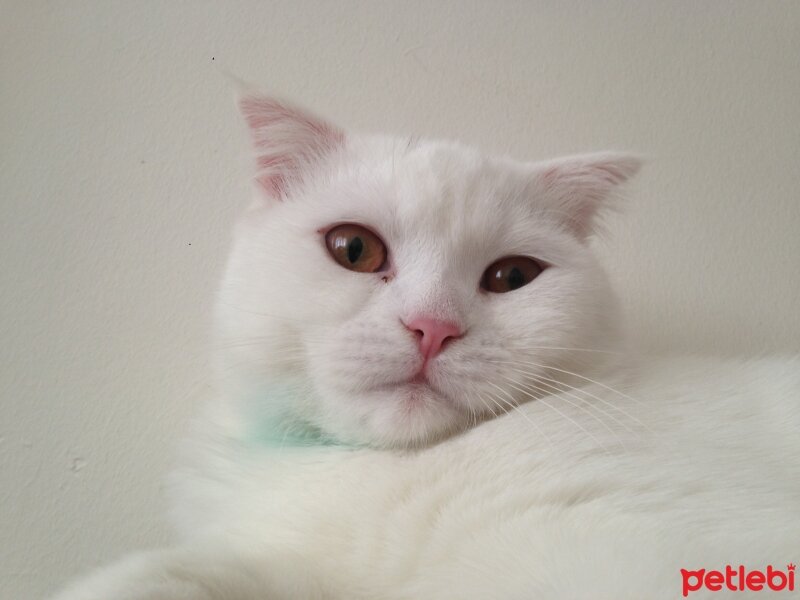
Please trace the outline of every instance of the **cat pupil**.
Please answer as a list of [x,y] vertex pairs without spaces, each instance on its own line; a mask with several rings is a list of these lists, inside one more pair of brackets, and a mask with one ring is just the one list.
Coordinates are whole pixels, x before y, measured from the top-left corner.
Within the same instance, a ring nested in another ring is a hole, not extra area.
[[360,257],[363,251],[363,242],[360,237],[356,237],[355,236],[348,247],[347,252],[348,259],[351,264],[354,264]]
[[524,280],[523,276],[521,272],[518,268],[514,267],[510,272],[507,279],[510,289],[513,290],[520,288],[524,285]]

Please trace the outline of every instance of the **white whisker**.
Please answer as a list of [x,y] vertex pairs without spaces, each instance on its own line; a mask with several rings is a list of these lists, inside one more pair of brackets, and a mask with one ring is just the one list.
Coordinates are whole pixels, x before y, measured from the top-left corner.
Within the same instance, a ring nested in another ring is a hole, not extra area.
[[[618,412],[648,430],[650,430],[647,425],[637,418],[618,406],[584,389],[575,387],[565,382],[559,380],[546,377],[536,372],[514,367],[510,367],[511,371],[526,375],[534,378],[537,382],[550,388],[557,393],[566,394],[582,402],[586,402],[590,406],[607,416],[628,431],[635,434],[634,430],[619,420],[612,414],[598,406],[593,405],[584,398],[580,398],[568,390],[572,390],[590,397]],[[555,386],[563,386],[568,389],[562,389]]]
[[[618,431],[616,431],[605,421],[587,409],[587,407],[594,408],[624,427],[619,421],[598,407],[594,407],[584,399],[576,396],[572,395],[575,400],[584,404],[579,404],[564,397],[567,393],[557,389],[555,391],[561,395],[560,400],[563,401],[588,415],[599,423],[618,439],[621,446],[627,450],[624,442]],[[520,382],[520,384],[527,389],[532,389],[543,393],[547,396],[552,396],[552,391],[533,383],[524,383]],[[546,385],[542,382],[537,382]]]
[[510,400],[507,401],[499,397],[496,397],[497,401],[503,401],[510,407],[517,412],[537,430],[547,441],[551,448],[553,447],[553,443],[541,427],[536,423],[523,411],[516,405],[513,397],[507,391],[491,382],[486,381],[491,385],[497,389],[502,393],[508,396]]
[[506,379],[510,386],[522,393],[522,394],[543,404],[573,424],[588,436],[605,452],[610,455],[611,454],[604,444],[593,434],[582,425],[567,415],[551,404],[547,402],[542,398],[516,386],[517,381],[506,376],[502,376]]
[[512,348],[514,351],[537,350],[556,350],[563,351],[586,352],[608,354],[621,355],[625,353],[618,351],[582,348],[547,346],[516,346]]
[[[544,385],[552,385],[545,382],[552,382],[552,384],[560,385],[575,391],[586,395],[602,403],[612,409],[617,411],[623,415],[649,431],[651,431],[647,425],[636,417],[618,406],[582,388],[578,388],[570,385],[565,382],[550,378],[532,372],[522,371],[532,376]],[[630,432],[635,433],[634,431],[615,419],[612,415],[603,411],[603,412],[616,421]],[[560,393],[569,393],[565,390],[559,390]],[[603,410],[599,407],[594,407],[598,410]]]
[[516,364],[528,366],[533,366],[555,371],[570,375],[589,382],[604,388],[623,397],[639,404],[643,404],[641,401],[629,396],[618,390],[608,385],[603,383],[571,371],[530,361],[488,361],[491,362],[510,364]]

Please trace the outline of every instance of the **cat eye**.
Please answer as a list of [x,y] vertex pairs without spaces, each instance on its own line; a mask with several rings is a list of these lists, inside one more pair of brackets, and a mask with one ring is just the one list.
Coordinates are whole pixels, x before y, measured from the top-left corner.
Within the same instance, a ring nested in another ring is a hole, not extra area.
[[325,236],[326,245],[330,254],[338,264],[349,270],[365,273],[373,273],[382,270],[386,262],[387,256],[386,246],[378,236],[365,227],[353,224],[345,224],[334,227]]
[[489,292],[498,293],[506,293],[522,287],[534,280],[544,269],[540,264],[531,258],[520,256],[502,258],[489,266],[484,273],[481,282],[481,287]]

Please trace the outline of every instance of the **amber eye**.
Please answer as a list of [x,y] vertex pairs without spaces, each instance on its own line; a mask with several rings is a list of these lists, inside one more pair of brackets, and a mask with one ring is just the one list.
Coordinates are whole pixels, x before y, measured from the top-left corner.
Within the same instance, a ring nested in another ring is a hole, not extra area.
[[489,266],[484,273],[481,283],[481,288],[494,293],[506,293],[527,285],[543,271],[543,267],[531,258],[519,256],[502,258]]
[[325,236],[327,247],[332,257],[343,267],[356,272],[373,273],[381,270],[386,261],[387,251],[383,242],[373,233],[362,226],[351,224],[345,224],[334,227]]

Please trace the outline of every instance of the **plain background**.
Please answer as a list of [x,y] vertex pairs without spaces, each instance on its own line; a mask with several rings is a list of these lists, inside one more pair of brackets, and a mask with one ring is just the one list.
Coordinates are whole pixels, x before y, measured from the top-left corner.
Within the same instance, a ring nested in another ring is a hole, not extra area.
[[748,353],[800,350],[800,2],[734,1],[432,2],[332,1],[242,2],[2,1],[0,28],[0,283],[0,598],[14,600],[43,597],[66,579],[132,549],[159,545],[168,539],[161,484],[186,421],[209,392],[207,369],[209,311],[235,216],[248,199],[250,166],[246,136],[219,66],[280,95],[295,99],[348,128],[456,138],[531,160],[576,151],[631,148],[651,158],[633,187],[626,215],[614,219],[601,250],[623,297],[636,339],[649,351]]

